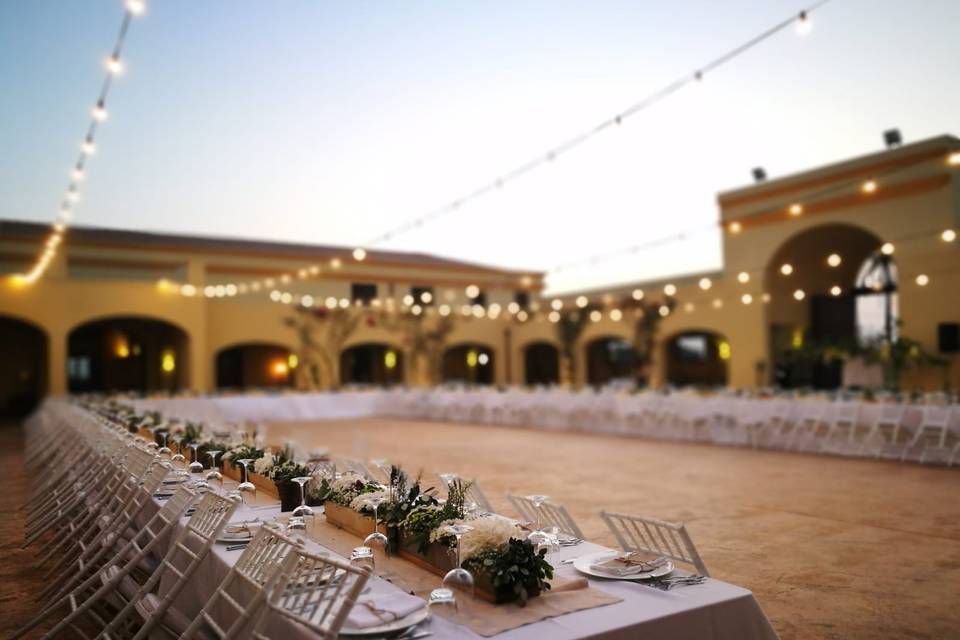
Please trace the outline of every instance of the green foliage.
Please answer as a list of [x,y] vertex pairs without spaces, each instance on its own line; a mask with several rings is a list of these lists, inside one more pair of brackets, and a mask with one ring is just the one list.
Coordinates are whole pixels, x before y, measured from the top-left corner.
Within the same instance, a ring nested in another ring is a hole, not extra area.
[[546,549],[536,550],[533,544],[528,541],[511,538],[505,545],[485,550],[464,562],[464,567],[475,575],[487,575],[497,594],[507,600],[519,602],[521,606],[525,605],[531,593],[548,590],[550,586],[547,581],[553,577],[553,568],[545,559]]
[[413,510],[419,506],[426,505],[435,505],[439,503],[434,494],[435,490],[432,486],[424,491],[421,486],[421,478],[419,477],[411,484],[408,475],[399,467],[395,465],[390,468],[390,499],[379,507],[379,514],[382,521],[389,527],[395,528],[401,526]]
[[243,459],[249,459],[256,460],[261,458],[265,455],[263,450],[254,446],[246,445],[242,445],[230,451],[229,462],[233,468],[238,469],[242,466],[236,461]]
[[279,485],[291,481],[293,478],[307,476],[308,472],[307,468],[302,464],[289,460],[285,460],[283,456],[276,454],[273,458],[273,463],[267,470],[265,475]]

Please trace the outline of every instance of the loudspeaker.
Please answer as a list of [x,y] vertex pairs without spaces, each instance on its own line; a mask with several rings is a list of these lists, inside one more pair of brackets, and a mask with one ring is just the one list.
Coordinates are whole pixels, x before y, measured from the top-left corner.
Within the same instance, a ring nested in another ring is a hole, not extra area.
[[940,323],[938,326],[938,350],[942,353],[955,353],[960,352],[960,323]]

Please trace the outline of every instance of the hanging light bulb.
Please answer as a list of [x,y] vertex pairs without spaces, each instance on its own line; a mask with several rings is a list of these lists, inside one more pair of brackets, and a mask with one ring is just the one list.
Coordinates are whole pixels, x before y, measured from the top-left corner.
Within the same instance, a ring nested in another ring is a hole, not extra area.
[[127,10],[130,14],[134,16],[139,16],[144,14],[146,8],[146,4],[144,0],[127,0],[125,4]]
[[957,236],[956,231],[952,229],[946,229],[941,233],[941,237],[942,241],[949,243],[954,242]]
[[749,283],[750,279],[749,272],[743,271],[738,274],[737,278],[740,283],[744,284]]
[[472,284],[465,287],[465,293],[468,298],[473,299],[478,297],[480,293],[480,288],[476,285]]
[[788,210],[790,215],[796,217],[802,215],[804,210],[802,204],[798,203],[795,203],[790,206]]
[[560,318],[561,317],[559,312],[555,310],[553,311],[552,311],[548,314],[548,318],[551,323],[555,323],[559,322]]
[[712,304],[713,308],[718,309],[722,308],[723,304],[722,300],[718,298],[712,301]]
[[841,264],[842,260],[841,255],[834,253],[828,256],[827,260],[827,264],[831,267],[836,268]]
[[367,255],[366,251],[362,248],[355,248],[352,254],[354,259],[359,262],[363,261]]
[[802,301],[805,297],[805,292],[801,289],[799,289],[794,291],[793,296],[797,301]]
[[71,175],[72,179],[79,182],[83,180],[85,176],[84,169],[78,165],[72,170]]
[[663,317],[665,317],[670,314],[670,310],[669,306],[665,305],[661,305],[658,310],[659,314]]
[[836,285],[835,285],[831,287],[830,292],[832,296],[837,297],[841,295],[842,294],[842,290],[840,286]]
[[96,147],[92,137],[88,135],[82,144],[81,147],[82,152],[86,155],[92,155],[96,152]]
[[590,313],[589,317],[591,321],[595,323],[600,321],[602,319],[602,315],[600,311],[595,309]]
[[116,75],[120,74],[123,70],[123,64],[118,55],[115,54],[107,58],[105,65],[109,73]]
[[576,302],[576,306],[580,308],[585,308],[589,303],[588,297],[580,295],[582,296],[577,297]]
[[793,269],[792,265],[788,263],[784,263],[780,268],[781,275],[788,276],[793,273]]
[[893,254],[895,250],[894,244],[887,242],[881,246],[880,250],[882,254],[888,256]]
[[563,304],[562,300],[558,299],[554,299],[551,303],[551,307],[554,311],[558,311],[562,309],[563,305]]
[[643,300],[644,296],[644,292],[640,289],[634,289],[631,294],[633,299],[637,301]]
[[744,305],[748,305],[752,303],[753,299],[752,295],[748,293],[741,295],[741,301]]
[[917,275],[915,280],[916,284],[922,287],[928,285],[930,280],[926,273]]
[[331,268],[336,269],[340,269],[342,265],[342,261],[338,258],[335,257],[330,260],[330,264]]
[[674,296],[677,291],[676,285],[672,284],[665,285],[663,290],[666,296]]
[[729,223],[728,228],[729,232],[733,234],[739,234],[742,230],[742,224],[737,221]]
[[620,309],[615,308],[610,311],[609,316],[612,321],[618,322],[622,319],[623,315]]
[[92,115],[95,120],[99,122],[102,122],[106,120],[108,115],[103,99],[100,99],[92,112]]
[[807,36],[812,30],[812,23],[806,11],[802,11],[797,15],[796,29],[796,33],[801,36]]
[[872,194],[876,192],[878,187],[877,182],[873,180],[869,180],[862,183],[861,187],[861,191],[865,194]]
[[960,151],[953,151],[948,155],[947,160],[947,164],[951,166],[960,166]]
[[704,277],[699,280],[698,286],[699,284],[700,289],[705,291],[710,289],[712,286],[712,282],[708,277]]

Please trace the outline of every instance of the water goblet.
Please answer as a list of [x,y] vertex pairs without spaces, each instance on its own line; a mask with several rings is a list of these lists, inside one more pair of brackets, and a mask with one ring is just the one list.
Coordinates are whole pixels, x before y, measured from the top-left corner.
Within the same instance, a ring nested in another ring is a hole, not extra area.
[[428,608],[431,612],[436,611],[449,610],[451,609],[456,610],[457,606],[456,598],[452,589],[445,587],[440,587],[432,590],[429,595],[428,602]]
[[243,474],[243,481],[239,483],[237,490],[241,492],[252,492],[255,500],[256,496],[256,487],[249,479],[249,464],[255,460],[252,459],[247,458],[236,461],[242,466]]
[[305,503],[305,484],[311,480],[311,476],[303,476],[292,478],[292,481],[300,485],[301,500],[301,504],[292,511],[292,516],[301,518],[308,516],[314,516],[314,510]]
[[176,443],[177,447],[177,453],[171,457],[171,462],[185,462],[185,458],[182,454],[182,445],[183,435],[177,434],[171,439]]
[[538,548],[544,545],[549,545],[549,535],[541,529],[541,510],[542,504],[548,500],[548,496],[536,494],[538,495],[530,495],[525,497],[535,506],[536,518],[534,525],[534,530],[529,534],[527,539]]
[[207,451],[207,455],[209,456],[211,461],[210,470],[206,475],[206,481],[219,481],[221,489],[223,488],[223,477],[217,466],[216,457],[223,452],[214,450],[212,451]]
[[375,568],[375,559],[373,551],[370,547],[364,546],[353,548],[349,560],[351,565],[359,567],[368,567],[372,572]]
[[368,506],[372,507],[374,516],[374,532],[367,536],[364,541],[364,546],[369,548],[380,547],[386,552],[389,542],[387,536],[379,532],[378,521],[378,506],[386,500],[384,496],[373,495],[365,501]]
[[456,542],[456,566],[445,575],[442,582],[442,586],[451,589],[459,589],[465,591],[472,597],[474,592],[474,580],[472,574],[462,567],[460,553],[461,540],[462,536],[473,529],[472,525],[462,524],[456,524],[447,526],[445,530],[455,536]]
[[193,451],[192,461],[189,465],[188,468],[191,473],[199,473],[203,471],[203,464],[199,461],[198,450],[200,444],[195,442],[188,445]]
[[162,445],[157,451],[157,453],[163,455],[172,453],[171,449],[169,449],[167,445],[169,433],[166,431],[162,431],[160,435],[162,439]]

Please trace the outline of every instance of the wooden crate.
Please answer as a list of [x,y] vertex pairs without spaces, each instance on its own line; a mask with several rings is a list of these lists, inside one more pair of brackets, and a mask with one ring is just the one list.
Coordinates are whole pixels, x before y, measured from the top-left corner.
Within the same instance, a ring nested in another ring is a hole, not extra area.
[[[374,531],[374,522],[372,517],[365,515],[343,506],[327,500],[324,504],[324,511],[327,522],[335,526],[351,533],[363,539]],[[385,526],[381,523],[380,530],[384,531]]]

